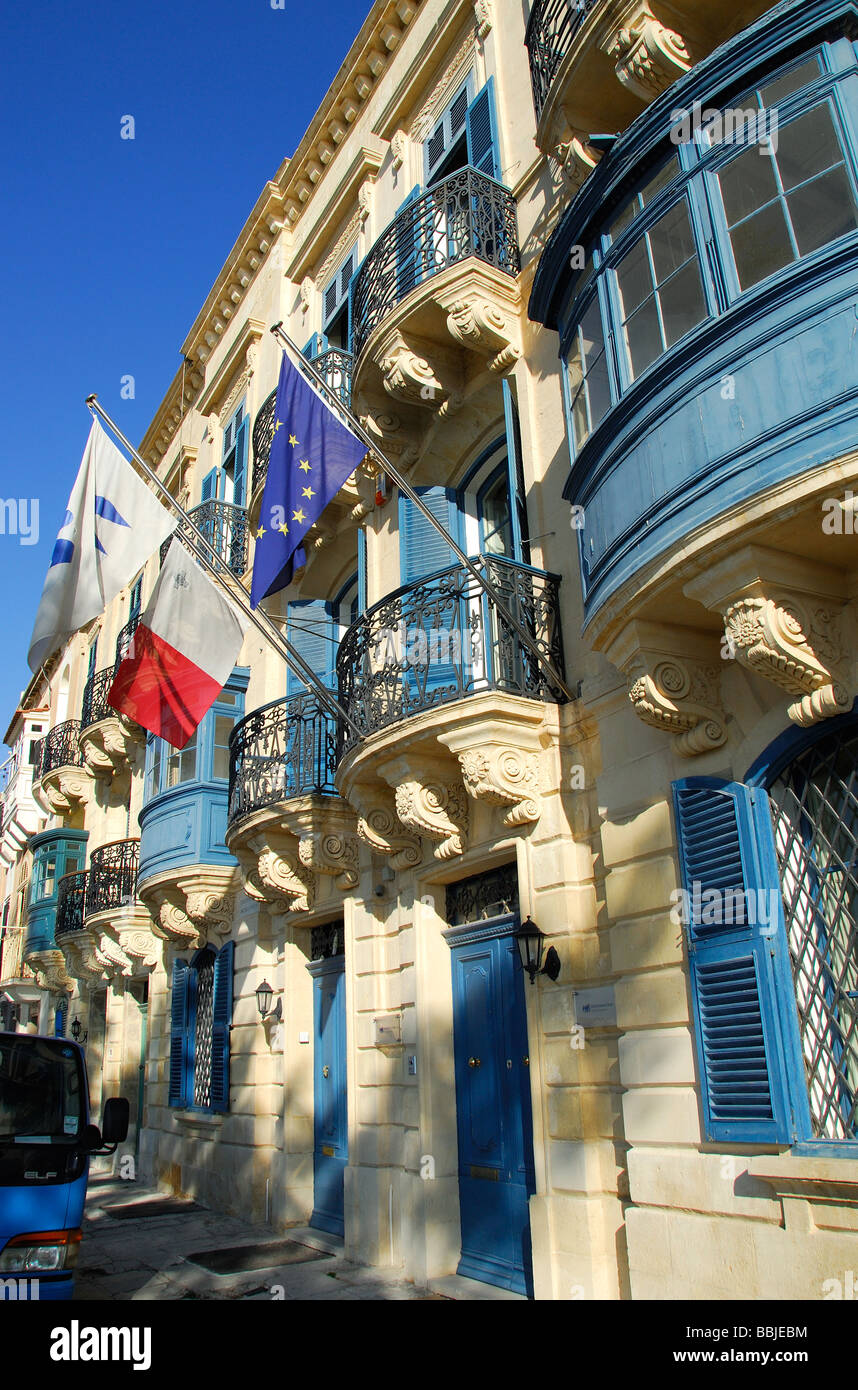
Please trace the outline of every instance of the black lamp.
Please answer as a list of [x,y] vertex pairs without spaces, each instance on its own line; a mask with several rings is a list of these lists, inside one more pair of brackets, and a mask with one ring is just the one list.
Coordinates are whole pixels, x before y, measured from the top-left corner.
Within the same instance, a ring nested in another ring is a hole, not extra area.
[[265,979],[258,986],[255,992],[260,1015],[262,1019],[271,1018],[279,1019],[282,1015],[282,1004],[279,998],[272,1014],[271,1005],[274,990]]
[[[77,1042],[81,1041],[81,1025],[79,1017],[75,1017],[71,1024],[71,1032],[73,1039]],[[84,1031],[82,1040],[84,1044],[87,1043],[88,1033]]]
[[518,948],[522,969],[528,973],[532,985],[535,981],[536,975],[540,972],[556,982],[560,968],[560,960],[554,948],[550,947],[546,955],[544,966],[542,962],[545,936],[529,916],[515,931],[514,935]]

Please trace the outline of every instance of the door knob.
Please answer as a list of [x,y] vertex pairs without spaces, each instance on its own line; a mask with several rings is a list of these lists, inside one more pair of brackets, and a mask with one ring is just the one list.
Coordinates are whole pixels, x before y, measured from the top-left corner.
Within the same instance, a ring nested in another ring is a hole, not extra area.
[[322,1069],[322,1073],[324,1078],[328,1078],[329,1074],[329,1065],[324,1065]]
[[468,1064],[470,1068],[479,1068],[481,1065],[481,1059],[478,1057],[470,1057],[468,1060]]
[[529,1067],[529,1056],[525,1056],[522,1058],[522,1062],[524,1066]]

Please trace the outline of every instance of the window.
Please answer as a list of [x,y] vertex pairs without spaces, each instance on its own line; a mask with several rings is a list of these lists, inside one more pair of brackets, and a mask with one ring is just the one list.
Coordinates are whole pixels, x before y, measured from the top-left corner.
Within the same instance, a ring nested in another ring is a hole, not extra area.
[[750,147],[729,161],[717,175],[738,281],[744,291],[791,263],[858,228],[858,205],[846,164],[845,153],[830,104],[824,101],[779,127],[777,140]]
[[729,784],[710,778],[691,778],[675,784],[674,791],[692,982],[707,1138],[786,1143],[798,1140],[844,1143],[858,1138],[858,723],[844,719],[838,728],[799,744],[799,751],[751,785]]
[[636,241],[617,264],[616,275],[622,312],[622,322],[631,377],[635,378],[706,316],[707,310],[697,252],[687,203],[684,199],[676,204]]
[[227,781],[229,774],[229,738],[233,728],[244,715],[244,695],[248,678],[246,673],[235,671],[183,749],[177,749],[151,734],[148,739],[144,785],[144,799],[146,803],[154,797],[186,784]]
[[467,164],[466,118],[473,87],[473,78],[469,77],[456,93],[436,122],[424,145],[425,182],[428,186]]
[[196,954],[190,962],[179,959],[174,960],[172,975],[170,1057],[168,1102],[169,1106],[224,1113],[229,1107],[230,1030],[232,1013],[235,942],[229,941],[218,952],[208,946]]
[[330,347],[347,350],[349,346],[349,286],[357,268],[358,251],[355,245],[323,291],[323,338]]
[[245,404],[243,400],[227,423],[224,431],[222,461],[222,476],[221,493],[224,500],[238,506],[244,506],[245,499],[248,423],[248,419],[245,413]]
[[[630,385],[712,315],[724,312],[754,286],[842,237],[858,232],[858,190],[837,94],[838,82],[815,53],[781,72],[713,117],[678,151],[667,156],[594,234],[585,263],[571,283],[563,350],[566,367],[568,433],[572,450],[577,454]],[[824,78],[832,91],[820,94]]]

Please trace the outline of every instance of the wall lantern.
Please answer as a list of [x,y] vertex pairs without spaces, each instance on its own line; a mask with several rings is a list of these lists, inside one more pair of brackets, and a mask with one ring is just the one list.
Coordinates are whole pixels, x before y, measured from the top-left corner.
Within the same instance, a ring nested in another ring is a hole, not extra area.
[[267,981],[262,981],[255,991],[260,1015],[262,1020],[279,1020],[282,1016],[282,1002],[279,997],[273,1012],[271,1006],[273,994],[273,989]]
[[[75,1017],[71,1024],[71,1033],[75,1042],[81,1042],[81,1025],[79,1017]],[[83,1044],[87,1044],[88,1032],[84,1031],[82,1039]]]
[[516,930],[513,935],[518,948],[522,969],[528,973],[532,985],[535,981],[536,974],[541,973],[554,981],[558,978],[561,962],[555,949],[550,947],[542,964],[545,936],[529,916]]

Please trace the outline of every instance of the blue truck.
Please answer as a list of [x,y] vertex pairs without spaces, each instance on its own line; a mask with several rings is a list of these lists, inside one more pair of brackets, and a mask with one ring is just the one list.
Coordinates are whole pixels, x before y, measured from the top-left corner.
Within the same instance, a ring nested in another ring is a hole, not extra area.
[[101,1130],[91,1123],[85,1058],[82,1048],[70,1039],[0,1032],[0,1295],[4,1298],[51,1300],[71,1299],[91,1155],[113,1152],[128,1133],[129,1101],[117,1098],[106,1101]]

